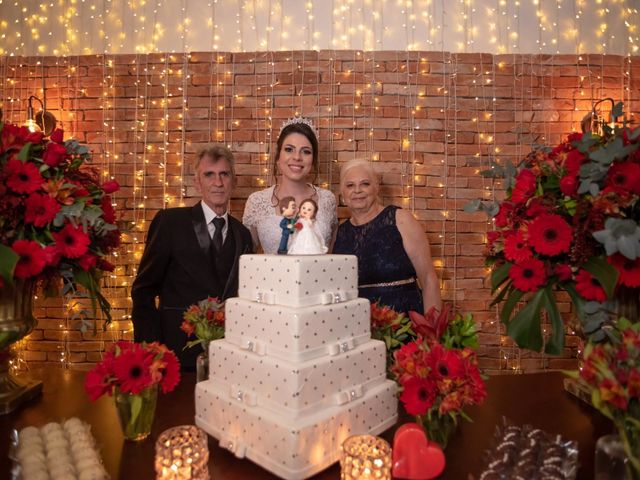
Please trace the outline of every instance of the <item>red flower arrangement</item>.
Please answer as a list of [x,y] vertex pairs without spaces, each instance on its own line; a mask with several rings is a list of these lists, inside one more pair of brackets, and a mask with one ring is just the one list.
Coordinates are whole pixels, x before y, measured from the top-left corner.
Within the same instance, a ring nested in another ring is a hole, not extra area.
[[572,376],[580,377],[591,391],[592,404],[602,413],[613,421],[620,435],[628,461],[624,463],[630,471],[628,478],[640,478],[640,417],[640,323],[632,324],[624,319],[619,319],[613,328],[608,330],[609,342],[594,343],[588,342],[584,352],[584,363],[580,372]]
[[210,341],[219,339],[224,337],[224,327],[225,323],[224,302],[220,302],[218,298],[214,297],[210,297],[190,306],[183,314],[183,321],[180,328],[189,336],[193,335],[198,339],[187,342],[186,347],[191,347],[195,345],[202,344],[205,352]]
[[[564,142],[552,149],[545,148],[532,151],[521,163],[517,171],[510,165],[503,167],[496,165],[486,176],[505,176],[506,198],[498,204],[473,202],[465,208],[468,212],[481,209],[493,216],[496,230],[488,233],[487,263],[493,266],[491,278],[492,292],[497,292],[493,304],[503,302],[500,317],[507,326],[507,332],[520,347],[555,354],[561,353],[564,345],[564,326],[556,302],[554,290],[564,290],[569,294],[585,333],[595,335],[594,339],[605,338],[600,327],[610,321],[606,312],[616,310],[612,300],[619,291],[640,286],[640,147],[640,128],[632,129],[605,126],[604,134],[571,134]],[[548,339],[543,338],[540,321],[545,311],[553,329]],[[622,116],[622,104],[617,104],[612,111],[612,118]],[[515,308],[521,301],[525,304],[518,312]]]
[[394,354],[394,363],[390,369],[402,389],[400,400],[408,413],[417,417],[418,423],[422,424],[430,439],[439,443],[445,448],[450,434],[457,424],[458,416],[469,419],[462,409],[467,406],[482,403],[487,395],[477,362],[476,353],[472,348],[477,346],[477,335],[474,323],[470,315],[462,316],[456,315],[452,321],[449,308],[445,307],[441,313],[433,308],[424,316],[410,311],[411,322],[418,335],[416,339],[400,347]]
[[115,267],[104,258],[120,245],[120,232],[115,224],[116,218],[111,202],[110,194],[118,190],[120,186],[114,180],[101,184],[96,173],[85,165],[91,160],[88,148],[71,139],[63,141],[63,130],[55,130],[47,140],[42,133],[32,133],[25,127],[0,123],[0,289],[13,284],[15,279],[35,281],[49,293],[61,278],[64,292],[76,292],[76,285],[81,285],[102,310],[110,322],[110,305],[100,291],[100,279],[102,271],[112,271]]
[[164,394],[173,390],[180,381],[180,364],[175,354],[165,346],[156,342],[149,344],[143,344],[124,341],[117,341],[105,355],[104,359],[88,372],[85,381],[85,390],[92,402],[105,394],[112,396],[115,388],[124,393],[135,395],[141,394],[145,389],[159,384]]

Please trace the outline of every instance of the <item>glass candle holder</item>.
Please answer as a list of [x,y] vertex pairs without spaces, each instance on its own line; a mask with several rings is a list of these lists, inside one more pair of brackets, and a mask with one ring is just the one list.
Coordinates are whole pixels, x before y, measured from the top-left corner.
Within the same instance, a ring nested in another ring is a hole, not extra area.
[[161,480],[209,479],[208,462],[209,458],[208,445],[208,437],[205,432],[193,425],[185,425],[171,428],[161,433],[156,442],[155,449],[155,463],[156,479]]
[[369,435],[356,435],[347,438],[343,443],[340,462],[341,468],[341,480],[367,480],[372,479],[391,480],[391,469],[392,465],[391,448],[388,442],[381,438]]

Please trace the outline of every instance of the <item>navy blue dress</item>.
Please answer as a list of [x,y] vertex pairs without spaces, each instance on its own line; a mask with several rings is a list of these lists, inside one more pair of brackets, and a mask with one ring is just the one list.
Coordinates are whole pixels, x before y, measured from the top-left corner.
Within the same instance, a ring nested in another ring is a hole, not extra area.
[[382,305],[390,306],[397,311],[406,313],[411,310],[423,313],[422,293],[416,282],[406,283],[402,285],[367,287],[367,285],[401,281],[416,278],[416,272],[403,246],[401,235],[396,225],[396,211],[399,207],[391,205],[384,208],[382,212],[371,221],[363,225],[355,226],[348,220],[342,223],[338,228],[336,240],[333,250],[333,254],[352,254],[358,257],[359,296],[368,299],[372,302],[378,301]]

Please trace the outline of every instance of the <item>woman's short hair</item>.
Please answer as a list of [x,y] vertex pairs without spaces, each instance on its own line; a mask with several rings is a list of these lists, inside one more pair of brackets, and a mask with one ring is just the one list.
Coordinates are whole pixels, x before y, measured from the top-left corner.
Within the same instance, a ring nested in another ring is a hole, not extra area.
[[355,168],[362,168],[367,172],[374,183],[379,186],[380,184],[380,176],[373,166],[372,162],[364,159],[352,159],[343,164],[340,168],[340,189],[342,190],[344,187],[344,183],[346,175],[349,171]]
[[313,183],[314,182],[319,170],[319,164],[318,141],[314,132],[310,126],[304,123],[291,123],[282,129],[277,139],[276,148],[272,172],[275,179],[277,174],[276,169],[277,164],[284,140],[287,136],[293,133],[301,134],[307,138],[311,144],[312,148],[312,171],[314,175]]

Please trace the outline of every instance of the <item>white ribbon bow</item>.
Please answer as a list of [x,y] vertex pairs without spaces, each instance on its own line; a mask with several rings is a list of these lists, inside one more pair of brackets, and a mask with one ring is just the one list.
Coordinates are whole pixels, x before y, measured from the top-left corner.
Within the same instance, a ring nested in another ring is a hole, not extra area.
[[350,338],[334,344],[328,346],[328,351],[329,355],[333,356],[352,350],[355,346],[354,338]]
[[342,405],[346,403],[350,402],[358,398],[362,397],[363,393],[363,389],[361,385],[357,385],[346,391],[339,392],[336,396],[335,399],[337,405]]
[[266,346],[261,342],[254,339],[243,339],[240,344],[240,348],[244,350],[250,351],[258,355],[262,356],[266,354]]
[[257,403],[257,396],[255,392],[247,391],[242,390],[239,386],[235,385],[231,385],[230,392],[230,397],[235,400],[248,406],[255,406]]
[[254,297],[256,302],[259,303],[263,303],[267,304],[272,305],[276,303],[276,297],[274,293],[273,292],[261,291],[256,291]]

